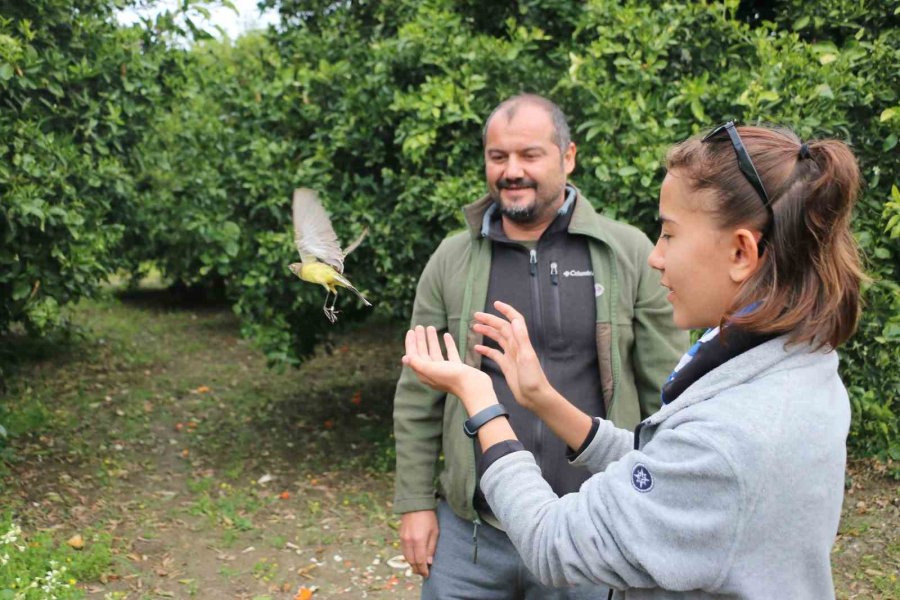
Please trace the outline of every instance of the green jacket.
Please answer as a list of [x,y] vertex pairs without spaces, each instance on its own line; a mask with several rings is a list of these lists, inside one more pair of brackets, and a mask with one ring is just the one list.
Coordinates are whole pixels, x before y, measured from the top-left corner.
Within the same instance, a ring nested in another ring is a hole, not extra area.
[[[674,329],[671,309],[657,273],[646,264],[653,245],[638,229],[599,215],[580,193],[567,231],[588,237],[595,282],[605,291],[596,298],[596,336],[602,391],[608,402],[607,418],[619,427],[631,428],[660,407],[660,388],[689,344],[687,333]],[[394,507],[396,514],[436,508],[435,474],[439,468],[440,493],[459,516],[473,520],[477,516],[473,506],[476,478],[474,442],[462,430],[467,415],[460,399],[423,386],[409,368],[404,368],[397,386],[394,403],[394,430],[397,460]],[[472,349],[482,338],[469,328],[472,315],[485,307],[491,262],[491,242],[481,237],[482,217],[492,201],[487,196],[463,209],[469,229],[446,237],[429,260],[418,283],[411,325],[434,325],[438,330],[451,332],[466,363],[480,369],[481,356]]]

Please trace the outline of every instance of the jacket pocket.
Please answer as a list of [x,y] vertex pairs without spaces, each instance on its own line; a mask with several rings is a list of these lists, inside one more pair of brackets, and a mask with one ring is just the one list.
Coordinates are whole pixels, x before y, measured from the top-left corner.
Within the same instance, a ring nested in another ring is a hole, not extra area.
[[600,374],[600,380],[605,410],[605,414],[609,415],[614,389],[612,349],[612,327],[610,323],[601,322],[596,324],[596,339],[598,362]]

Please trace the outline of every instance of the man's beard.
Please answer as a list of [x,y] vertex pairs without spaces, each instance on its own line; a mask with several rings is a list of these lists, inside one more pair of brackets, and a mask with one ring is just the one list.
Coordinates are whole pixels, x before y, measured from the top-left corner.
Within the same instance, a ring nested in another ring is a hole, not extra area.
[[[514,222],[524,224],[534,222],[556,199],[557,195],[542,199],[541,190],[537,182],[528,178],[523,178],[512,180],[503,177],[497,181],[496,186],[497,190],[496,194],[492,193],[492,199],[497,206],[501,214]],[[505,206],[499,192],[509,188],[524,189],[530,188],[535,190],[535,198],[529,205]]]

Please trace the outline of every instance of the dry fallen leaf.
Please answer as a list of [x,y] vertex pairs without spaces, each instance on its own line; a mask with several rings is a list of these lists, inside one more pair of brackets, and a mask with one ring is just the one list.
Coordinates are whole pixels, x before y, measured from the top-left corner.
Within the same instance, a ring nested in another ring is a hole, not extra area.
[[313,595],[313,591],[306,587],[301,587],[296,595],[295,594],[294,600],[310,600]]
[[287,491],[283,491],[279,496],[281,500],[286,500],[290,498],[290,493]]
[[350,400],[352,404],[357,405],[357,406],[361,404],[362,398],[361,391],[357,390],[353,395]]
[[194,391],[199,394],[206,393],[210,392],[210,388],[206,385],[202,385],[195,389]]
[[75,549],[81,550],[84,546],[84,542],[82,536],[79,534],[75,534],[66,542],[71,547]]

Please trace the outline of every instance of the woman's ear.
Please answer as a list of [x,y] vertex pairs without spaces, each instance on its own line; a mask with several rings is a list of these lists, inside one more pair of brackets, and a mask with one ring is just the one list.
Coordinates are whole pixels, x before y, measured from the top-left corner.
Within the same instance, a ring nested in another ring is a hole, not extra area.
[[757,269],[761,262],[759,254],[757,234],[747,229],[737,229],[732,236],[732,243],[729,274],[732,281],[739,284],[747,280]]

